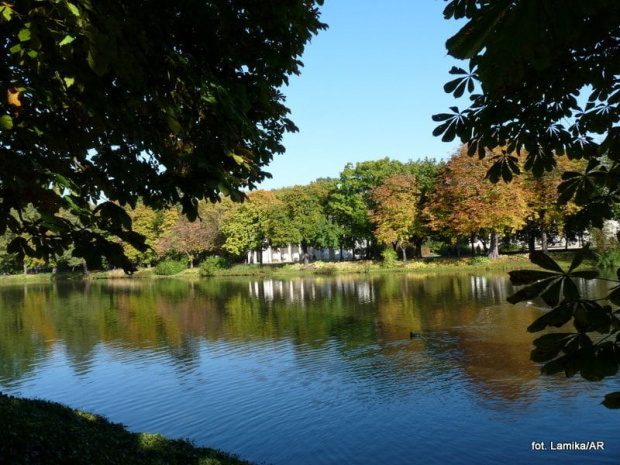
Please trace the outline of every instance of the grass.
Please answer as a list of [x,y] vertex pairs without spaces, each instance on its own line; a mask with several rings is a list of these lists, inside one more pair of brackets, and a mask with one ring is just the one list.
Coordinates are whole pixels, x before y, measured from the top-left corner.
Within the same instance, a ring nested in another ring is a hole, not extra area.
[[109,421],[102,417],[72,409],[57,403],[11,397],[0,393],[0,456],[4,464],[42,463],[49,464],[141,464],[173,464],[238,465],[251,463],[215,449],[196,447],[185,440],[172,440],[158,434],[128,432],[124,426]]

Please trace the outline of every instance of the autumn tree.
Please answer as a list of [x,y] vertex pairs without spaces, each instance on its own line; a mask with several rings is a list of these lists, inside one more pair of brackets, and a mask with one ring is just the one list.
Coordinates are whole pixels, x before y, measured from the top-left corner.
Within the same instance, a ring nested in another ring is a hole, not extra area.
[[208,253],[214,253],[219,251],[223,245],[224,239],[221,229],[222,218],[230,207],[230,202],[214,203],[201,202],[198,209],[199,218],[192,222],[182,215],[176,214],[176,219],[166,232],[155,240],[155,249],[160,256],[172,253],[184,255],[187,259],[189,268],[193,268],[195,260],[201,255]]
[[[264,170],[275,154],[284,152],[282,135],[297,129],[289,117],[281,89],[301,68],[300,56],[311,37],[326,26],[319,21],[318,0],[242,2],[219,0],[173,2],[113,0],[96,2],[85,0],[40,0],[0,2],[1,51],[0,70],[0,236],[8,229],[17,235],[8,245],[9,252],[43,258],[60,254],[74,244],[74,254],[96,265],[104,255],[112,265],[133,269],[116,237],[146,251],[144,237],[131,230],[131,220],[124,207],[135,207],[139,199],[154,210],[179,204],[190,220],[197,218],[199,199],[216,200],[221,193],[239,199],[268,175]],[[35,222],[22,219],[21,212],[30,204],[41,214]],[[56,215],[62,209],[73,212],[76,224]]]
[[525,176],[524,188],[528,191],[529,206],[530,212],[526,220],[525,231],[527,235],[529,251],[533,251],[536,237],[540,238],[542,252],[547,252],[549,235],[553,231],[562,232],[565,228],[567,218],[579,212],[579,208],[572,202],[561,203],[558,188],[562,181],[562,175],[566,172],[576,171],[584,168],[584,163],[579,160],[571,160],[566,157],[558,157],[556,166],[553,170],[544,173],[540,176]]
[[410,238],[416,234],[415,228],[418,211],[417,206],[419,193],[416,187],[415,175],[407,174],[396,174],[385,179],[382,184],[372,189],[370,195],[374,205],[370,218],[375,226],[374,233],[379,243],[390,244],[395,248],[400,248],[403,262],[407,261],[406,250],[410,243]]
[[439,177],[435,191],[431,194],[427,212],[431,220],[431,227],[436,231],[446,230],[456,237],[472,238],[477,236],[483,238],[488,234],[490,244],[488,256],[496,259],[499,255],[499,237],[507,232],[516,230],[524,224],[528,209],[528,197],[521,180],[515,179],[512,184],[503,183],[492,183],[486,176],[492,162],[490,157],[481,160],[468,157],[467,147],[463,146],[448,161]]

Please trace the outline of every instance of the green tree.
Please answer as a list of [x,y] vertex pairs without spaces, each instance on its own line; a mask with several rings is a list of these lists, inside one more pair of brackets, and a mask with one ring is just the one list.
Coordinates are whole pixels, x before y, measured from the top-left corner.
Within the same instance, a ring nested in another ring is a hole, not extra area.
[[262,260],[262,251],[269,246],[284,246],[290,243],[298,243],[301,239],[301,234],[287,214],[285,203],[278,199],[273,191],[258,190],[250,193],[246,202],[234,206],[223,218],[221,228],[224,238],[223,249],[235,256],[241,256],[246,253],[253,250],[258,252],[259,261]]
[[126,243],[123,244],[126,256],[137,265],[151,265],[157,258],[157,253],[155,249],[157,241],[167,234],[179,219],[179,214],[176,208],[170,208],[155,210],[145,205],[142,201],[139,201],[133,209],[127,210],[132,222],[132,230],[138,233],[145,237],[145,244],[149,247],[146,251],[141,251]]
[[340,246],[339,240],[341,233],[341,229],[332,219],[327,206],[330,192],[336,181],[325,179],[316,181],[304,186],[296,186],[277,190],[276,195],[284,203],[291,226],[300,232],[302,251],[307,254],[309,246],[320,248],[336,248]]
[[[571,199],[582,208],[580,215],[583,221],[601,227],[605,218],[612,217],[620,196],[620,186],[617,181],[620,174],[620,46],[620,2],[605,0],[593,0],[586,2],[564,2],[557,0],[451,0],[444,11],[445,18],[465,18],[467,22],[447,43],[448,53],[457,58],[470,60],[468,70],[455,67],[450,72],[458,77],[445,85],[444,89],[458,97],[469,91],[471,106],[463,111],[453,106],[453,113],[435,115],[434,120],[441,123],[434,132],[448,142],[456,137],[468,144],[470,153],[485,156],[486,149],[509,146],[504,153],[496,154],[490,176],[494,180],[511,180],[520,169],[511,153],[526,150],[525,168],[537,176],[556,167],[556,156],[565,154],[571,159],[583,158],[588,162],[584,172],[566,172],[558,188],[560,203]],[[547,334],[535,339],[531,359],[543,363],[542,373],[564,372],[568,377],[579,373],[587,380],[598,380],[617,374],[620,358],[620,320],[616,314],[620,305],[620,288],[616,287],[605,297],[612,305],[582,298],[574,279],[597,279],[596,271],[576,271],[587,251],[587,247],[574,259],[567,272],[542,252],[530,253],[530,260],[548,271],[519,271],[510,273],[513,283],[526,286],[509,299],[512,303],[540,296],[552,309],[527,328],[534,333],[551,326],[560,327],[572,321],[575,331]],[[620,408],[620,392],[606,396],[605,405]],[[589,96],[585,102],[578,98],[582,92]]]
[[[318,0],[235,2],[223,0],[169,2],[113,0],[99,3],[86,0],[7,1],[0,4],[2,43],[0,73],[0,235],[8,229],[19,236],[7,246],[12,253],[45,257],[62,253],[75,243],[74,254],[96,265],[103,254],[111,264],[130,270],[134,267],[112,235],[145,251],[144,237],[132,231],[130,218],[123,206],[135,206],[139,198],[150,208],[179,204],[190,220],[197,217],[199,199],[216,200],[221,193],[238,200],[268,175],[264,169],[275,154],[284,152],[282,135],[295,129],[280,89],[292,74],[300,73],[300,56],[311,37],[326,26],[319,21]],[[11,216],[11,209],[20,212],[31,203],[41,216],[34,222]],[[63,208],[80,220],[76,223],[55,216]]]
[[373,188],[382,184],[383,180],[392,175],[406,172],[406,166],[401,162],[385,158],[379,160],[362,162],[355,164],[348,163],[340,175],[339,181],[335,188],[330,195],[329,208],[335,220],[342,229],[343,235],[341,241],[344,245],[351,247],[362,241],[370,243],[374,240],[373,225],[369,216],[374,206],[370,193]]

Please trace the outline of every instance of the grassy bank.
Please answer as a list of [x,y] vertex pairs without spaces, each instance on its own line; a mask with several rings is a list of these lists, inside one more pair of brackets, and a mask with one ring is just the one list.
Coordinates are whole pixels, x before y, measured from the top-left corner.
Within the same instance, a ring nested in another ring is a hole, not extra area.
[[195,447],[185,440],[172,440],[157,434],[139,433],[130,433],[122,425],[113,423],[99,416],[71,409],[60,404],[39,400],[21,399],[0,394],[0,457],[3,463],[19,464],[29,463],[64,464],[120,464],[125,465],[136,464],[175,464],[236,465],[249,463],[229,454],[213,449]]
[[[355,273],[359,274],[400,272],[421,273],[503,271],[526,268],[537,268],[528,261],[527,254],[504,255],[494,260],[482,257],[445,258],[440,257],[411,260],[405,263],[396,262],[387,267],[384,262],[367,260],[338,262],[327,262],[317,261],[306,265],[298,263],[292,264],[276,264],[254,265],[240,264],[229,267],[211,270],[212,276],[219,277],[233,276],[278,277],[312,275],[333,275]],[[53,281],[71,281],[87,279],[148,279],[169,278],[196,279],[201,276],[200,268],[196,267],[171,276],[157,276],[153,268],[142,269],[130,276],[119,270],[93,272],[86,276],[81,273],[61,273],[54,275],[47,273],[28,275],[18,275],[0,276],[0,284],[43,283]],[[564,267],[568,267],[575,251],[550,252],[550,255]],[[584,261],[583,267],[595,267],[595,260],[591,258]]]

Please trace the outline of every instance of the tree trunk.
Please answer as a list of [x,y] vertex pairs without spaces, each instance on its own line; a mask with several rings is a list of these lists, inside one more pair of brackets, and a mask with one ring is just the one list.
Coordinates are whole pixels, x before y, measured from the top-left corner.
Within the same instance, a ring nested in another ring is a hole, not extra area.
[[531,253],[535,251],[535,236],[533,232],[530,232],[528,236],[528,249],[529,253]]
[[89,273],[88,265],[87,265],[86,261],[83,261],[82,263],[83,271],[85,275],[88,275]]
[[340,261],[344,261],[344,249],[342,244],[340,244]]
[[499,244],[497,231],[493,230],[492,229],[490,236],[490,244],[488,256],[489,258],[494,259],[499,257]]
[[263,264],[262,249],[261,247],[257,247],[256,251],[257,253],[257,263],[261,265]]
[[402,259],[403,263],[406,263],[407,261],[406,249],[406,245],[401,245],[401,248],[400,246],[402,253]]
[[422,259],[422,248],[423,240],[414,240],[414,258],[417,259]]
[[23,274],[26,275],[27,275],[28,271],[28,268],[26,264],[24,262],[23,267]]
[[470,238],[471,252],[473,257],[474,256],[476,255],[475,248],[475,239],[473,235]]
[[541,248],[542,252],[546,253],[548,250],[548,237],[546,228],[541,229]]

